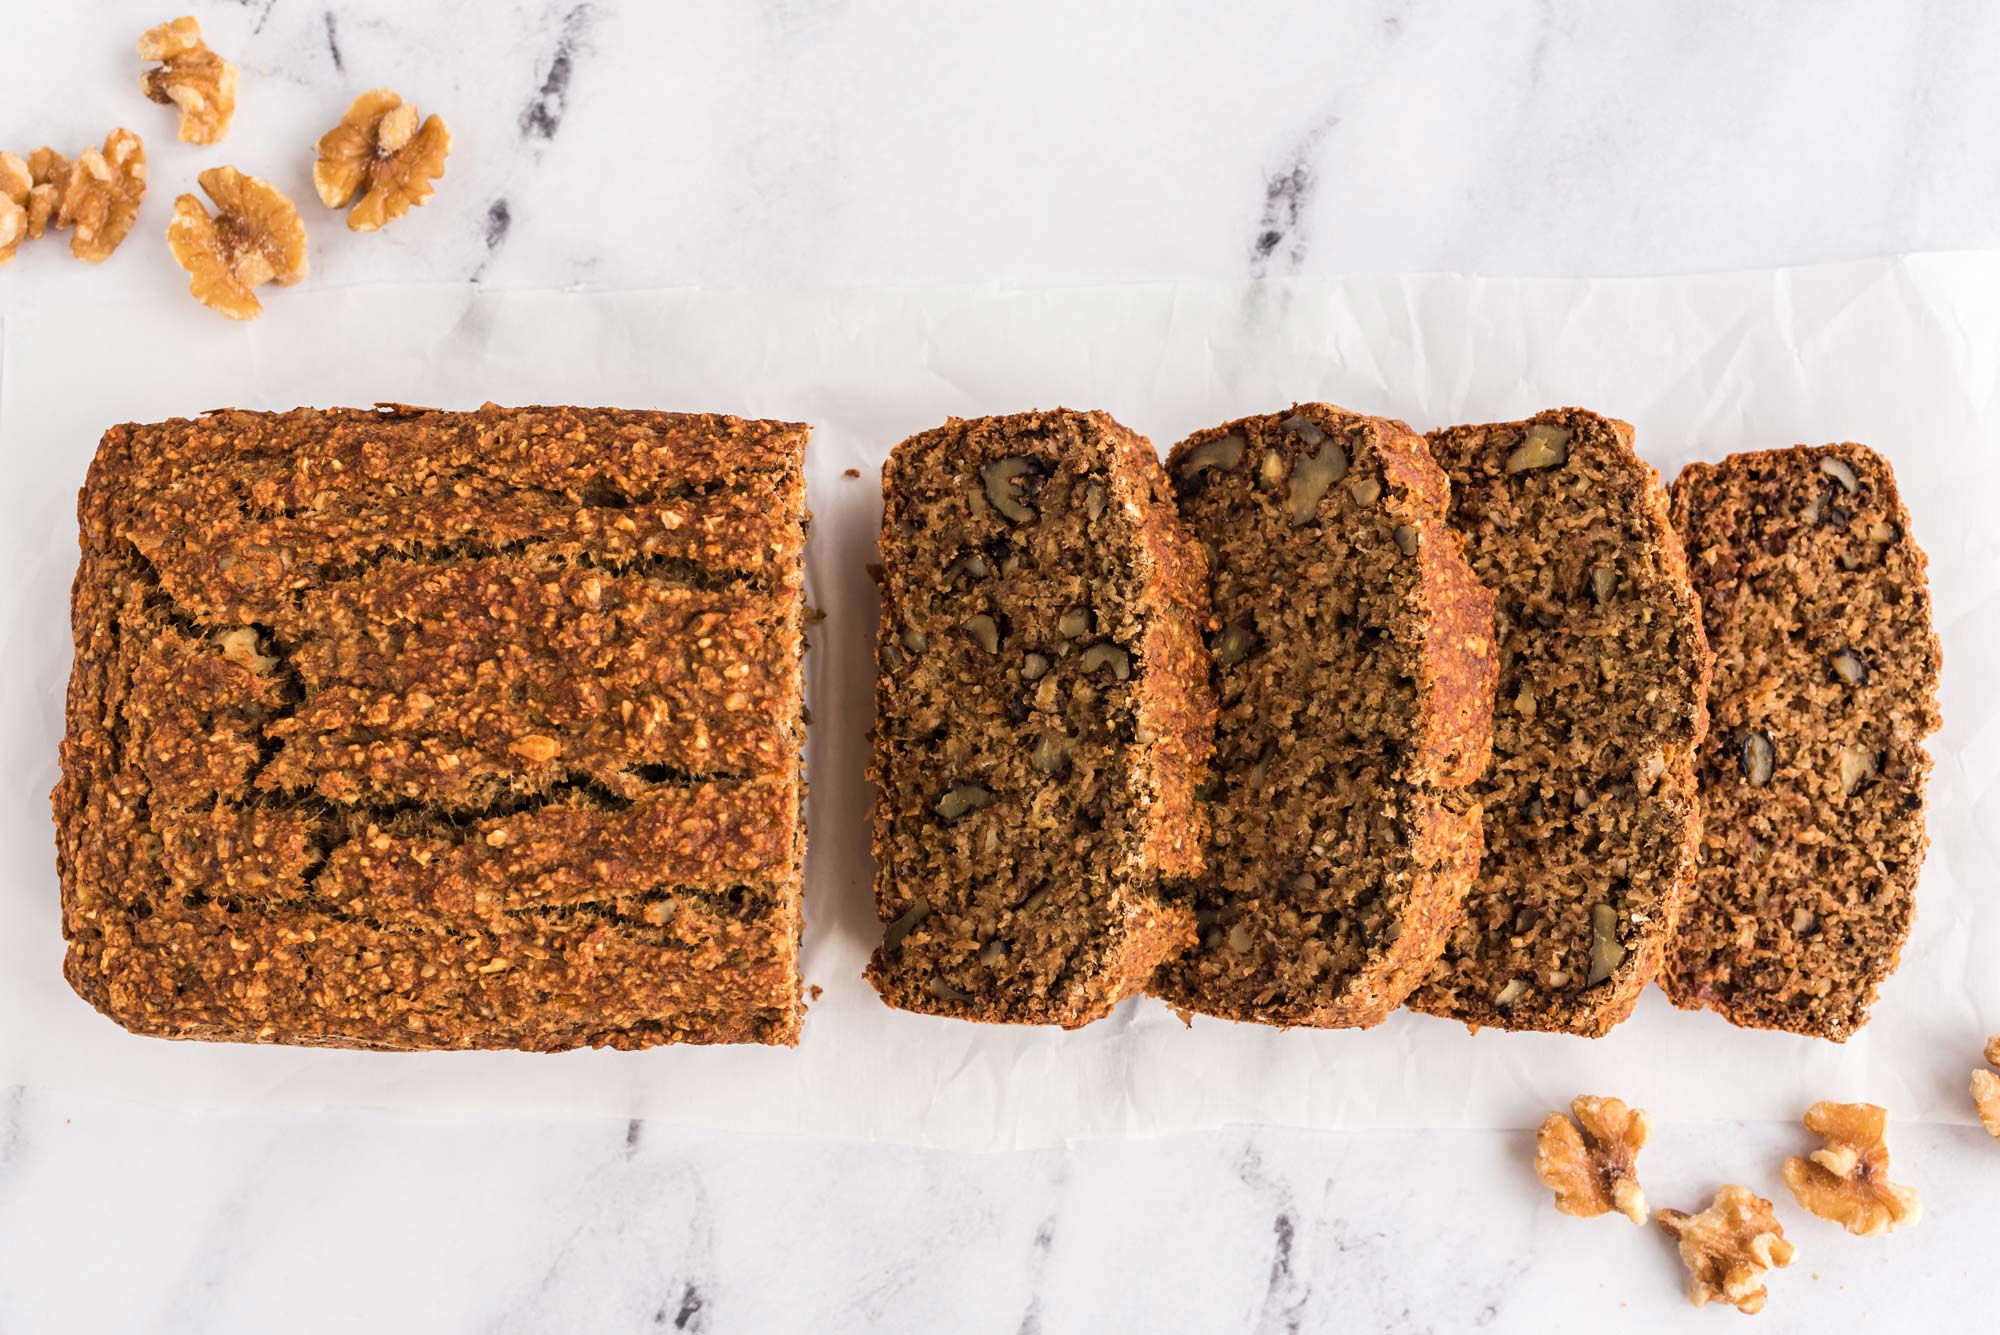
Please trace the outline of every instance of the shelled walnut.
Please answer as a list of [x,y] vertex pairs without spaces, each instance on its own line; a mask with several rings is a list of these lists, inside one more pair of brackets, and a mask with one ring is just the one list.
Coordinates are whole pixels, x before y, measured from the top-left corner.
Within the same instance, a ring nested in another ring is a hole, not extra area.
[[26,239],[28,214],[27,209],[32,183],[26,161],[11,153],[0,152],[0,266],[13,260],[21,240]]
[[26,161],[32,185],[26,203],[27,217],[27,240],[39,239],[56,216],[72,165],[64,155],[46,146],[32,152]]
[[[98,264],[114,253],[134,225],[147,185],[145,151],[139,135],[121,128],[108,133],[102,148],[87,149],[69,166],[58,194],[54,223],[58,228],[72,229],[71,250],[74,257]],[[48,166],[53,170],[60,155],[52,155]]]
[[1640,1225],[1647,1219],[1647,1203],[1636,1176],[1636,1156],[1650,1138],[1650,1119],[1643,1110],[1629,1108],[1620,1099],[1579,1096],[1570,1102],[1574,1121],[1552,1111],[1538,1129],[1535,1170],[1540,1180],[1554,1192],[1557,1210],[1576,1217],[1595,1217],[1614,1210]]
[[[1971,1094],[1980,1119],[1986,1130],[1996,1138],[2000,1138],[2000,1077],[1988,1070],[1975,1070],[1971,1077]],[[1984,1051],[1986,1062],[2000,1068],[2000,1034],[1988,1038]]]
[[190,15],[150,28],[137,42],[137,53],[142,60],[163,62],[142,74],[141,89],[150,100],[163,105],[174,105],[181,109],[177,135],[182,142],[206,146],[220,141],[229,129],[235,108],[238,79],[238,67],[206,48],[198,21]]
[[1688,1296],[1698,1308],[1719,1297],[1748,1315],[1761,1311],[1768,1295],[1763,1277],[1772,1269],[1789,1266],[1796,1257],[1796,1247],[1785,1239],[1770,1202],[1733,1183],[1720,1188],[1709,1208],[1691,1216],[1679,1210],[1663,1209],[1656,1216],[1662,1227],[1677,1239],[1681,1258],[1689,1271]]
[[1844,1104],[1824,1101],[1814,1104],[1804,1117],[1805,1127],[1825,1140],[1825,1146],[1806,1157],[1791,1157],[1784,1165],[1784,1178],[1801,1205],[1819,1217],[1839,1224],[1859,1236],[1875,1236],[1919,1220],[1922,1206],[1917,1191],[1888,1181],[1889,1157],[1885,1142],[1886,1110],[1873,1104]]
[[255,319],[263,309],[252,289],[269,281],[291,286],[307,273],[306,237],[297,209],[270,183],[240,173],[230,166],[204,170],[197,179],[217,208],[213,219],[193,193],[179,196],[167,236],[176,259],[190,274],[190,292],[204,304],[235,320]]
[[434,114],[419,124],[417,108],[389,89],[376,89],[358,96],[339,124],[319,139],[313,180],[321,201],[331,208],[340,208],[359,197],[347,215],[347,226],[354,231],[374,231],[427,201],[433,192],[432,182],[442,175],[452,139],[442,119]]

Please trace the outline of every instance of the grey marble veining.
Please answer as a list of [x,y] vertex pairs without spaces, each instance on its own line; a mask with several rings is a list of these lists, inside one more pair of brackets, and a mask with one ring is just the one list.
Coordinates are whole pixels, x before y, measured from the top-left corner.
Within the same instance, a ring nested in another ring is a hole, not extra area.
[[[2000,242],[2000,174],[1991,167],[2000,8],[1982,3],[1407,3],[922,5],[804,0],[664,5],[635,0],[193,1],[213,44],[244,70],[236,129],[213,149],[176,144],[171,112],[140,99],[131,41],[169,12],[149,0],[13,6],[0,116],[7,148],[80,147],[123,123],[147,138],[151,186],[137,235],[105,266],[86,269],[46,242],[0,272],[0,315],[127,294],[187,301],[158,238],[200,168],[225,162],[280,183],[309,218],[314,284],[408,281],[562,287],[1118,282],[1391,270],[1656,274]],[[1736,1320],[1685,1307],[1673,1250],[1657,1230],[1557,1217],[1529,1174],[1525,1131],[1321,1135],[1265,1127],[996,1156],[696,1132],[653,1123],[191,1113],[18,1088],[0,1091],[0,1333],[146,1332],[999,1331],[1668,1331]],[[1974,1130],[1911,1126],[1895,1133],[1898,1175],[1924,1190],[1928,1213],[1916,1231],[1867,1242],[1799,1218],[1800,1262],[1773,1280],[1767,1328],[1963,1328],[2000,1237],[2000,1152]],[[360,90],[391,85],[450,122],[455,148],[434,202],[376,236],[353,236],[313,200],[310,146]],[[1793,1127],[1666,1125],[1642,1163],[1654,1203],[1693,1207],[1724,1179],[1782,1194],[1775,1165],[1804,1139]]]

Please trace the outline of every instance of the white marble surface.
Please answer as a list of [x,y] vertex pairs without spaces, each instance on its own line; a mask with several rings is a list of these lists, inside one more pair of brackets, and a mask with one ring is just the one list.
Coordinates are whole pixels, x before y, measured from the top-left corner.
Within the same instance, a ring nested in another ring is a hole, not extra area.
[[[1416,269],[1625,274],[1764,266],[1905,250],[2000,245],[2000,180],[1989,149],[2000,89],[1988,73],[2000,12],[1982,3],[1076,5],[700,4],[253,0],[196,6],[214,43],[245,70],[239,126],[218,150],[174,144],[170,113],[138,98],[130,40],[167,10],[114,1],[10,7],[0,130],[9,147],[80,146],[120,122],[143,132],[153,155],[149,234],[199,167],[224,160],[310,197],[308,145],[357,90],[388,83],[451,120],[457,145],[435,204],[376,237],[352,238],[313,209],[314,283],[428,280],[534,286],[1078,283]],[[1670,1247],[1656,1231],[1556,1217],[1528,1175],[1526,1132],[1311,1134],[1266,1127],[1003,1156],[689,1132],[651,1123],[173,1112],[18,1088],[0,1093],[0,1332],[535,1331],[1679,1330],[1735,1317],[1685,1308]],[[1864,1242],[1788,1211],[1801,1262],[1775,1279],[1767,1327],[1962,1328],[1990,1304],[1989,1259],[2000,1240],[2000,1157],[1978,1130],[1909,1126],[1896,1139],[1899,1173],[1925,1190],[1928,1216],[1915,1232]],[[1774,1166],[1802,1137],[1784,1126],[1667,1125],[1644,1163],[1656,1203],[1686,1204],[1733,1178],[1785,1199]],[[0,313],[30,336],[37,307],[140,291],[182,303],[180,276],[137,242],[94,271],[43,245],[0,273]]]

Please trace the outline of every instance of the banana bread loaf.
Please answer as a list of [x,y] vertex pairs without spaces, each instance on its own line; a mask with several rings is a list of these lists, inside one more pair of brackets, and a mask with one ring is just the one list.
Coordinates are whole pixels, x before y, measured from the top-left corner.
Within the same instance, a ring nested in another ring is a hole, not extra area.
[[1887,462],[1863,445],[1842,444],[1733,455],[1718,465],[1690,464],[1673,485],[1674,519],[1685,540],[1716,660],[1710,707],[1715,726],[1700,751],[1699,781],[1706,822],[1695,886],[1670,947],[1662,982],[1676,1005],[1713,1008],[1737,1024],[1843,1040],[1864,1024],[1879,984],[1893,971],[1913,918],[1915,887],[1926,849],[1924,802],[1931,761],[1921,742],[1938,727],[1939,644],[1933,626],[1924,555],[1910,536],[1910,522]]
[[1161,880],[1196,873],[1202,834],[1193,795],[1210,756],[1214,713],[1201,637],[1206,608],[1201,550],[1182,533],[1152,445],[1103,414],[1058,411],[951,422],[898,444],[885,468],[876,736],[874,743],[876,898],[885,933],[867,975],[889,1005],[964,1019],[1077,1026],[1103,1015],[1192,940],[1192,910],[1163,898]]
[[1493,591],[1500,663],[1491,770],[1475,790],[1484,806],[1485,855],[1465,913],[1434,973],[1410,1000],[1413,1009],[1483,1025],[1599,1036],[1627,1015],[1656,969],[1691,876],[1699,819],[1693,780],[1693,749],[1707,727],[1704,700],[1710,665],[1698,607],[1657,474],[1632,452],[1632,427],[1579,409],[1560,409],[1518,423],[1450,428],[1430,436],[1431,448],[1452,482],[1452,523],[1464,534],[1474,569]]
[[1429,971],[1457,919],[1480,856],[1480,810],[1460,791],[1483,771],[1488,757],[1495,665],[1491,596],[1475,577],[1449,524],[1447,481],[1418,436],[1402,424],[1316,402],[1202,431],[1174,448],[1168,463],[1185,523],[1207,549],[1216,632],[1212,645],[1219,714],[1207,873],[1192,887],[1201,939],[1192,953],[1163,967],[1151,989],[1180,1010],[1284,1025],[1365,1026],[1381,1021]]
[[644,1046],[671,1041],[792,1043],[799,1029],[802,815],[803,425],[660,413],[488,407],[470,414],[420,410],[245,412],[111,429],[104,437],[79,502],[82,556],[73,591],[74,664],[55,807],[69,982],[83,997],[130,1030],[169,1037],[393,1048]]

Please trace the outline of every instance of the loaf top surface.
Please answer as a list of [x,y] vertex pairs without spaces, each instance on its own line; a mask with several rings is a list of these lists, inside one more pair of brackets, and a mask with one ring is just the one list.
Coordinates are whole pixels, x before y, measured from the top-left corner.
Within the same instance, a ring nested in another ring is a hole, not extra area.
[[641,1045],[678,1039],[789,1041],[796,1031],[805,427],[711,416],[490,406],[472,414],[395,408],[258,414],[238,411],[107,431],[79,502],[82,554],[72,602],[76,653],[56,810],[71,984],[126,1026],[147,1033],[383,1047]]

